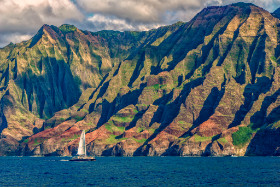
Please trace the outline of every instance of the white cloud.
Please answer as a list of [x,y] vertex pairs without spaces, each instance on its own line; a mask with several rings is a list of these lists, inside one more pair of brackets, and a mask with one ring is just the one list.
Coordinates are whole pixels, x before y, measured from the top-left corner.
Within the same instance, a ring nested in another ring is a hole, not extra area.
[[[239,2],[235,0],[164,0],[92,0],[76,0],[79,6],[88,13],[95,14],[88,18],[84,24],[83,28],[93,30],[93,31],[100,30],[145,30],[157,27],[161,25],[166,25],[174,23],[178,21],[188,21],[194,17],[199,11],[208,6],[221,6]],[[273,11],[280,6],[280,0],[242,0],[245,2],[255,4],[272,12]]]
[[[178,21],[188,21],[192,18],[201,10],[205,7],[215,5],[220,6],[238,2],[237,0],[0,0],[0,46],[7,45],[10,41],[19,42],[31,35],[33,36],[43,24],[55,25],[58,26],[64,23],[74,24],[80,28],[94,31],[107,29],[108,30],[146,30],[160,26],[174,23]],[[266,9],[272,12],[280,6],[280,0],[242,0],[245,2],[253,3]]]
[[[83,15],[72,1],[68,0],[58,0],[60,1],[52,0],[0,0],[0,36],[0,43],[4,44],[6,40],[14,37],[16,38],[10,41],[19,42],[22,38],[27,35],[34,34],[43,24],[58,25],[65,23],[68,20],[76,20],[83,21]],[[22,37],[15,37],[21,35]]]
[[4,34],[0,35],[0,47],[8,44],[12,42],[13,43],[15,43],[28,40],[32,38],[32,35],[25,34],[19,33],[12,33],[10,34]]
[[248,1],[250,2],[266,9],[269,11],[273,12],[274,11],[278,8],[279,8],[280,4],[280,0],[250,0],[252,1]]
[[[191,19],[194,15],[207,6],[218,5],[218,6],[232,4],[240,1],[232,0],[171,0],[173,1],[167,0],[93,0],[76,0],[80,7],[81,7],[88,12],[94,14],[96,13],[108,16],[115,16],[119,18],[127,20],[131,22],[138,23],[164,23],[168,24],[172,22],[179,21],[187,21]],[[253,3],[266,9],[270,11],[273,11],[280,6],[280,0],[243,0],[244,2]]]
[[88,24],[86,25],[90,26],[89,29],[94,30],[117,30],[121,31],[130,30],[148,30],[158,27],[163,25],[157,24],[145,24],[137,23],[139,24],[132,23],[124,19],[118,18],[114,16],[105,16],[100,14],[96,14],[93,16],[88,18]]
[[261,7],[271,12],[275,11],[276,9],[280,7],[280,0],[208,0],[204,2],[206,2],[206,5],[226,5],[239,2],[251,3]]
[[56,25],[64,23],[67,20],[74,19],[82,21],[83,15],[77,8],[75,4],[69,0],[61,0],[57,1],[53,0],[24,0],[26,1],[18,0],[0,0],[0,22],[1,28],[0,26],[0,31],[17,31],[20,29],[24,31],[29,31],[39,27],[45,24],[52,24]]
[[77,0],[77,3],[88,12],[97,13],[108,15],[113,15],[130,21],[146,23],[155,22],[161,22],[162,15],[167,11],[173,11],[182,10],[186,11],[190,9],[201,9],[203,2],[203,0],[171,0],[173,1],[167,0],[120,0],[95,0],[94,2],[91,0]]

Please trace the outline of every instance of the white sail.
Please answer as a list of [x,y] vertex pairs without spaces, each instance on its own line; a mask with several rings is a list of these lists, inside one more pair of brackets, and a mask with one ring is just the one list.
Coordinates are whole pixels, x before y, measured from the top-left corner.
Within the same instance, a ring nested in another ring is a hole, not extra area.
[[79,144],[78,151],[77,155],[84,156],[86,156],[86,151],[85,136],[85,130],[83,130],[81,135]]

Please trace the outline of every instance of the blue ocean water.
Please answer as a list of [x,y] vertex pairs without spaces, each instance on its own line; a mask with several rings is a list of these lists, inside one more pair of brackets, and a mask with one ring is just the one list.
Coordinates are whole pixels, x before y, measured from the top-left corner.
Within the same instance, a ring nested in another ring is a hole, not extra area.
[[195,185],[200,186],[206,186],[210,185],[221,186],[233,185],[238,186],[242,185],[249,186],[261,185],[276,186],[280,185],[280,157],[97,157],[97,161],[93,162],[69,162],[67,157],[0,157],[0,186],[96,186],[191,186]]

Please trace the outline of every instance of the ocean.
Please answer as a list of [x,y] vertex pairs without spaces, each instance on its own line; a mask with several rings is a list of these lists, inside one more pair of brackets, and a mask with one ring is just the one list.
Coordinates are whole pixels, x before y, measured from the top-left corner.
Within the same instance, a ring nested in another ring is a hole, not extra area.
[[254,186],[259,185],[276,186],[280,186],[280,157],[97,157],[97,161],[91,162],[70,162],[68,157],[0,157],[0,186],[195,186],[207,186],[211,185],[218,186],[227,186],[231,185],[236,186]]

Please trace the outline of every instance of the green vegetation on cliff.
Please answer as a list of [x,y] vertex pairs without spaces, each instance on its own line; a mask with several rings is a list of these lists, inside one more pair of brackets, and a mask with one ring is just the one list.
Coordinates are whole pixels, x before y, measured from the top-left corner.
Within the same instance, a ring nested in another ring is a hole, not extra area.
[[[88,153],[100,155],[183,155],[230,155],[259,154],[258,150],[264,150],[265,144],[260,140],[268,131],[273,138],[278,136],[278,123],[280,119],[280,86],[279,51],[280,20],[261,8],[251,4],[238,3],[227,6],[205,8],[187,23],[181,22],[149,31],[139,32],[102,31],[96,32],[82,31],[71,25],[63,25],[59,27],[44,25],[31,40],[17,44],[12,44],[0,50],[0,95],[1,99],[0,122],[0,154],[9,154],[6,144],[14,147],[9,150],[21,154],[47,154],[70,155],[76,151],[79,138],[72,138],[82,130],[86,130]],[[278,154],[278,141],[265,154]],[[29,141],[24,141],[27,136]]]
[[66,33],[69,32],[73,32],[77,30],[77,28],[73,25],[63,24],[65,25],[61,25],[59,28],[61,31]]
[[233,144],[237,146],[243,147],[244,146],[250,141],[252,137],[253,131],[250,127],[239,127],[239,130],[236,132],[232,134]]

